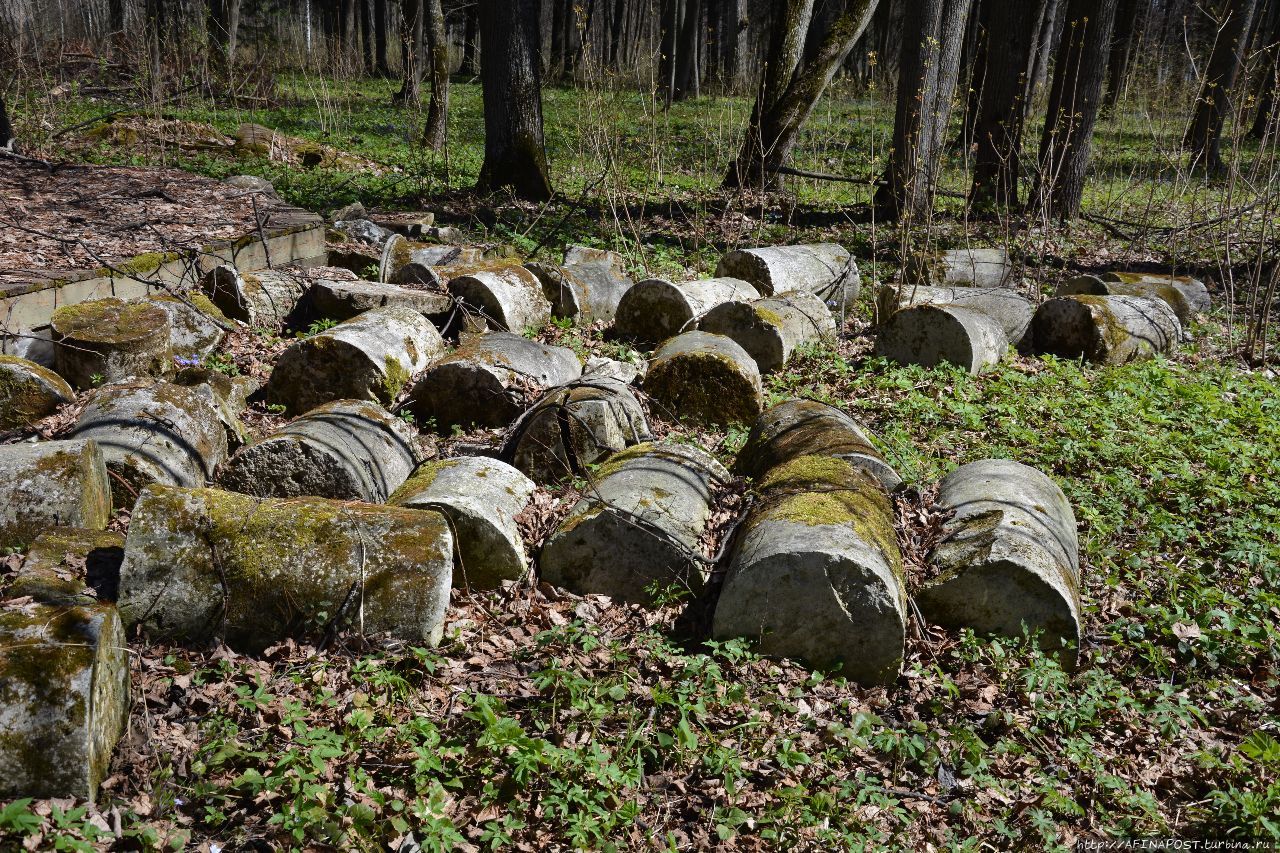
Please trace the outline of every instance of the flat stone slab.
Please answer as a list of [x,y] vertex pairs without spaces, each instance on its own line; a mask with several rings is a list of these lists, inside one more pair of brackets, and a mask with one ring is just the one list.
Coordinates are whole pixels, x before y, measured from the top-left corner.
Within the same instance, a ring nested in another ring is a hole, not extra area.
[[392,306],[413,310],[429,318],[443,317],[453,309],[453,301],[447,292],[422,289],[414,289],[386,283],[365,281],[342,281],[320,280],[313,284],[307,294],[305,309],[308,316],[317,319],[346,320],[371,309]]

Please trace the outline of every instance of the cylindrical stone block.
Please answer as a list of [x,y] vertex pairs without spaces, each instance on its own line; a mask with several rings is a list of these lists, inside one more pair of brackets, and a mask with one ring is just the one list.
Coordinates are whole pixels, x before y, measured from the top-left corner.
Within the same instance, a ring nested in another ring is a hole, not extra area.
[[55,346],[55,361],[57,373],[78,389],[88,389],[98,385],[129,381],[148,376],[162,376],[172,372],[170,353],[171,322],[166,311],[150,302],[126,302],[112,297],[63,306],[51,314],[50,325]]
[[463,310],[483,320],[488,329],[521,333],[528,329],[540,330],[551,321],[551,306],[543,292],[541,284],[533,273],[521,266],[512,265],[504,268],[476,272],[455,277],[447,285],[449,293],[461,303]]
[[53,371],[34,362],[14,356],[0,355],[0,431],[24,428],[54,412],[59,406],[71,402],[76,394],[65,380]]
[[876,339],[875,353],[900,364],[933,367],[944,362],[960,366],[972,374],[976,374],[998,363],[1008,351],[1009,342],[1000,324],[988,315],[969,308],[952,305],[923,304],[896,311],[880,329]]
[[999,288],[1012,286],[1014,268],[1007,252],[1001,248],[978,248],[970,247],[912,255],[903,265],[903,280],[915,284],[939,286],[963,286],[985,288]]
[[617,307],[614,327],[620,336],[645,344],[657,344],[668,338],[694,329],[697,319],[717,305],[731,301],[750,301],[760,297],[760,293],[747,282],[734,278],[714,278],[677,284],[661,279],[647,279],[636,284],[623,295]]
[[542,580],[580,594],[597,593],[630,602],[651,603],[655,594],[673,589],[681,593],[699,593],[711,568],[699,550],[700,539],[710,518],[713,489],[728,480],[728,474],[714,458],[693,446],[662,443],[637,445],[615,456],[597,473],[597,478],[541,550],[540,567]]
[[763,405],[762,383],[756,363],[744,349],[729,338],[699,331],[685,333],[667,341],[654,353],[643,387],[668,420],[707,424],[750,423],[759,415]]
[[264,391],[268,400],[284,405],[290,414],[300,414],[324,403],[339,399],[375,401],[385,406],[390,405],[410,379],[445,353],[446,346],[438,330],[420,314],[404,307],[387,307],[371,310],[294,344],[280,355]]
[[524,541],[520,533],[516,518],[526,507],[536,488],[534,482],[506,463],[483,457],[463,457],[425,463],[387,501],[392,505],[440,512],[449,519],[454,537],[455,555],[454,586],[481,589],[496,589],[505,581],[520,581],[528,572]]
[[1202,282],[1188,277],[1168,277],[1150,276],[1134,273],[1105,273],[1101,276],[1085,275],[1077,276],[1061,284],[1056,291],[1056,296],[1084,295],[1100,296],[1121,295],[1160,299],[1168,304],[1184,327],[1193,321],[1199,314],[1206,313],[1211,307],[1207,290]]
[[747,439],[734,464],[734,473],[758,480],[772,469],[802,456],[828,456],[841,459],[871,474],[889,492],[901,485],[901,478],[872,443],[869,432],[858,421],[839,409],[814,400],[790,400],[766,410],[753,425]]
[[813,293],[834,312],[839,314],[850,308],[860,292],[860,276],[856,263],[848,251],[835,243],[752,248],[733,251],[721,258],[715,275],[741,278],[752,284],[763,295],[774,296],[789,292],[802,291]]
[[96,441],[80,439],[0,445],[0,548],[22,548],[48,529],[61,526],[100,530],[106,527],[111,512],[112,491],[103,454]]
[[481,254],[476,248],[411,242],[399,234],[394,234],[384,243],[379,268],[379,280],[386,283],[403,284],[424,284],[443,288],[449,279],[448,274],[441,275],[440,268],[481,263]]
[[227,433],[219,417],[219,405],[211,386],[184,387],[161,381],[157,383],[113,386],[100,390],[80,415],[73,434],[76,438],[93,439],[98,443],[114,480],[113,491],[116,505],[127,509],[145,486],[152,483],[193,488],[204,486],[217,466],[226,459],[228,451]]
[[1172,351],[1182,337],[1182,328],[1173,309],[1164,300],[1132,296],[1067,296],[1048,300],[1037,310],[1033,323],[1034,351],[1066,358],[1109,364],[1120,364]]
[[608,323],[614,320],[619,302],[635,282],[623,274],[610,262],[598,262],[568,264],[561,266],[538,262],[526,263],[526,267],[540,282],[545,297],[550,301],[553,317],[570,319],[582,323],[603,322]]
[[1000,326],[1008,341],[1023,351],[1031,346],[1031,324],[1036,309],[1031,301],[1016,291],[1007,288],[939,287],[901,283],[896,285],[888,284],[881,286],[877,295],[878,319],[882,324],[888,322],[897,311],[918,305],[935,305],[960,307],[987,315]]
[[542,484],[555,484],[569,477],[589,475],[589,467],[630,446],[651,440],[649,426],[642,407],[629,387],[620,381],[605,377],[584,377],[546,394],[516,422],[504,448],[503,457],[535,481]]
[[202,363],[206,357],[213,353],[226,335],[225,328],[232,325],[232,321],[223,314],[202,291],[183,294],[183,299],[168,294],[151,296],[148,301],[160,307],[169,315],[171,332],[170,337],[170,354],[177,362]]
[[804,345],[835,341],[836,324],[830,311],[820,299],[809,292],[795,291],[746,303],[737,302],[725,303],[710,310],[699,322],[700,330],[729,337],[741,346],[755,361],[760,372],[765,373],[782,368],[796,349]]
[[436,643],[441,636],[451,585],[453,541],[446,521],[439,513],[316,498],[262,499],[211,489],[182,489],[148,486],[134,508],[121,573],[118,607],[127,625],[141,623],[151,637],[200,645],[219,638],[237,650],[254,653],[287,637],[316,638],[345,625],[365,634],[386,633],[412,643]]
[[1074,667],[1080,635],[1079,557],[1075,515],[1062,490],[1041,471],[1009,460],[986,459],[957,468],[941,482],[937,508],[955,513],[943,526],[943,537],[930,559],[940,573],[920,590],[915,598],[926,618],[942,626],[1021,638],[1024,628],[1042,632],[1040,640],[1044,648],[1061,649],[1064,665]]
[[277,328],[291,319],[307,288],[307,281],[301,278],[278,270],[260,270],[250,273],[242,273],[231,265],[225,264],[214,267],[202,277],[201,288],[211,301],[225,316],[258,328]]
[[321,280],[314,283],[308,291],[304,300],[306,317],[315,320],[328,319],[340,322],[350,319],[368,310],[393,306],[413,310],[436,322],[445,320],[453,307],[453,299],[442,290],[403,287],[381,282]]
[[378,405],[367,401],[341,400],[319,406],[260,441],[239,449],[218,471],[218,482],[225,489],[259,497],[286,497],[313,496],[382,504],[409,477],[418,461],[413,428]]
[[713,635],[720,639],[743,637],[756,641],[761,654],[802,660],[821,669],[838,669],[840,674],[864,684],[892,683],[901,669],[905,644],[906,604],[901,553],[896,540],[893,506],[877,481],[844,460],[804,455],[771,470],[757,486],[758,500],[739,531],[729,571],[714,613]]
[[10,609],[0,605],[0,799],[77,797],[94,802],[99,784],[106,778],[112,752],[125,726],[129,708],[128,651],[125,635],[115,606],[105,605],[69,607],[46,605]]
[[452,353],[433,366],[414,384],[404,405],[421,425],[433,424],[435,429],[446,433],[454,426],[504,427],[512,423],[543,388],[562,385],[581,376],[582,365],[571,349],[544,345],[510,333],[492,332],[469,337]]

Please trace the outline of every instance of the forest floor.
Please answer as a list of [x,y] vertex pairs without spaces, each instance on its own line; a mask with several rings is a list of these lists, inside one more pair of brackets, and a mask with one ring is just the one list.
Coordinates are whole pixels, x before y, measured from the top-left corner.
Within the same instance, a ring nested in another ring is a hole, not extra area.
[[[1224,239],[1250,240],[1251,212],[1238,213],[1237,237],[1197,223],[1248,206],[1249,200],[1181,173],[1172,153],[1180,129],[1153,121],[1154,107],[1104,121],[1084,209],[1100,219],[1066,228],[965,221],[952,199],[914,239],[1010,246],[1031,264],[1027,273],[1049,290],[1067,270],[1149,265],[1208,274],[1222,308],[1169,358],[1102,368],[1048,358],[1015,358],[982,375],[893,365],[869,355],[870,302],[848,322],[838,348],[804,353],[766,383],[770,401],[805,395],[837,404],[866,422],[910,487],[899,512],[919,512],[914,496],[958,464],[996,455],[1044,469],[1063,487],[1080,521],[1085,634],[1077,673],[1066,673],[1034,644],[949,634],[912,620],[905,671],[892,687],[868,689],[788,663],[759,659],[742,643],[706,643],[679,630],[680,602],[652,611],[535,586],[454,598],[443,644],[433,650],[369,645],[352,638],[322,651],[286,642],[259,658],[158,646],[134,647],[132,722],[97,807],[51,800],[0,805],[0,846],[223,849],[402,849],[409,836],[424,849],[1069,849],[1080,838],[1167,836],[1280,840],[1280,383],[1271,368],[1246,365],[1222,288]],[[413,145],[420,118],[389,106],[390,83],[330,84],[301,80],[281,105],[237,112],[198,102],[166,106],[169,118],[211,124],[224,135],[248,120],[360,154],[380,170],[311,169],[149,141],[113,145],[109,133],[55,132],[118,107],[69,95],[21,100],[15,111],[42,155],[100,162],[175,165],[215,176],[261,173],[292,203],[320,212],[360,198],[369,207],[428,209],[484,244],[555,257],[566,242],[593,243],[623,250],[638,272],[707,274],[726,246],[832,238],[855,251],[867,280],[891,278],[902,235],[862,216],[870,185],[796,181],[790,196],[727,195],[714,190],[749,104],[711,97],[664,113],[636,95],[547,90],[548,157],[561,198],[546,207],[469,196],[483,146],[478,86],[454,86],[449,149],[434,156]],[[888,135],[892,106],[873,96],[827,99],[805,138],[798,166],[869,178]],[[593,330],[551,328],[558,342],[596,351],[609,345]],[[693,436],[726,459],[743,443],[745,430]],[[963,189],[963,167],[950,163],[942,184]],[[910,559],[924,544],[902,542]]]

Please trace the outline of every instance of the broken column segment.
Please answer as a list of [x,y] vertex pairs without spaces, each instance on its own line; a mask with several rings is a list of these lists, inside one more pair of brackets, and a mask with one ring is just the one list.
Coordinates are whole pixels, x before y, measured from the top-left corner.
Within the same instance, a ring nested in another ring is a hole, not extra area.
[[752,301],[724,303],[710,310],[698,321],[700,330],[729,337],[741,346],[755,361],[761,374],[780,369],[796,349],[804,345],[835,341],[836,325],[831,312],[819,298],[808,292],[796,291]]
[[591,466],[630,446],[651,440],[649,426],[643,409],[628,385],[611,377],[584,377],[547,393],[514,424],[503,451],[503,457],[539,484],[553,484],[570,477],[588,475]]
[[116,532],[65,527],[57,527],[47,530],[30,543],[18,573],[0,597],[11,599],[29,597],[39,603],[64,606],[91,605],[100,601],[115,602],[120,562],[123,558],[124,537]]
[[438,330],[421,314],[403,307],[387,307],[370,310],[292,345],[280,355],[264,391],[267,400],[284,405],[289,414],[300,414],[324,403],[339,399],[372,400],[386,406],[393,402],[407,382],[444,353],[446,346]]
[[72,401],[75,395],[74,391],[63,378],[51,370],[36,363],[16,356],[0,355],[0,431],[24,428],[54,412],[58,407]]
[[536,276],[522,266],[511,264],[452,277],[447,286],[449,294],[459,301],[463,309],[471,318],[484,321],[484,327],[474,321],[475,327],[520,333],[527,329],[540,330],[551,321],[551,307]]
[[713,635],[720,639],[744,637],[755,641],[761,654],[803,660],[815,667],[838,670],[840,674],[864,684],[892,683],[902,667],[907,606],[901,556],[896,539],[893,506],[878,482],[843,459],[803,455],[767,472],[756,488],[757,501],[741,528],[713,619]]
[[317,407],[263,439],[240,449],[218,471],[218,483],[226,489],[258,497],[286,497],[309,496],[382,503],[404,483],[418,462],[414,430],[401,419],[390,414],[378,404],[361,400],[340,400]]
[[655,345],[671,337],[693,329],[698,318],[719,304],[731,301],[749,301],[759,298],[761,294],[747,282],[734,278],[713,278],[676,284],[662,279],[647,279],[636,284],[623,295],[617,307],[615,319],[615,328],[619,335],[643,344]]
[[866,428],[848,414],[832,406],[814,400],[789,400],[766,410],[754,423],[746,441],[734,464],[734,473],[757,480],[772,469],[801,456],[828,456],[841,459],[871,474],[889,492],[901,485],[901,478],[875,447]]
[[121,573],[118,605],[126,625],[141,623],[151,637],[199,645],[219,638],[235,649],[253,654],[287,637],[318,639],[347,625],[365,634],[387,633],[412,643],[439,641],[450,592],[453,541],[446,521],[439,513],[316,498],[261,499],[212,489],[183,489],[152,486],[145,490],[134,508]]
[[219,404],[211,387],[207,385],[185,387],[166,382],[110,386],[99,390],[77,420],[73,435],[77,438],[94,439],[100,447],[114,481],[113,488],[116,506],[128,508],[145,485],[153,483],[172,486],[197,487],[205,485],[216,467],[226,459],[228,451],[227,433],[219,417]]
[[580,594],[596,593],[627,601],[649,603],[667,591],[698,594],[706,580],[711,564],[699,551],[699,542],[710,518],[713,489],[728,480],[728,474],[712,456],[692,446],[670,443],[641,444],[619,453],[603,466],[580,500],[543,547],[540,559],[541,580]]
[[167,294],[151,296],[148,301],[160,307],[169,315],[171,332],[170,337],[170,353],[177,362],[201,362],[216,350],[233,323],[201,292],[189,292],[179,297]]
[[621,258],[612,252],[573,247],[567,254],[563,266],[533,261],[525,265],[538,279],[551,306],[553,317],[571,319],[582,323],[613,322],[621,298],[635,283],[625,274]]
[[756,363],[747,352],[730,338],[701,331],[685,332],[667,341],[655,352],[644,381],[644,389],[668,420],[685,420],[702,424],[750,423],[759,415],[763,405],[762,383]]
[[222,264],[208,271],[201,280],[201,288],[212,302],[225,316],[257,328],[275,328],[283,325],[291,319],[308,286],[307,281],[301,277],[279,270],[261,270],[243,273],[230,264]]
[[112,491],[102,451],[94,440],[75,439],[70,440],[0,445],[0,549],[22,548],[48,529],[61,526],[100,530],[106,527],[111,512]]
[[940,575],[925,584],[915,597],[925,617],[939,625],[1016,638],[1022,637],[1024,628],[1039,633],[1043,648],[1060,649],[1065,667],[1074,667],[1080,635],[1079,555],[1075,516],[1062,490],[1042,472],[1010,460],[987,459],[959,467],[942,481],[937,507],[955,513],[943,528],[944,536],[930,558]]
[[0,799],[77,797],[93,802],[100,784],[106,777],[113,749],[125,727],[129,705],[128,656],[125,634],[114,605],[74,606],[0,603]]
[[976,374],[996,364],[1006,355],[1010,343],[999,322],[986,314],[960,305],[921,304],[897,311],[880,328],[876,338],[875,353],[903,365],[917,365],[932,367],[944,362],[960,366],[972,374]]
[[915,253],[903,265],[903,280],[915,284],[941,286],[964,286],[986,288],[999,288],[1012,286],[1013,278],[1013,265],[1007,252],[1001,248],[985,248],[967,247],[943,251]]
[[431,422],[437,430],[447,432],[454,426],[504,427],[513,422],[542,389],[570,382],[581,375],[582,365],[571,349],[544,345],[515,334],[503,332],[492,332],[481,335],[465,336],[463,343],[452,353],[434,365],[415,382],[404,405],[421,425]]
[[883,324],[889,321],[895,312],[914,306],[926,304],[961,307],[987,315],[1000,326],[1007,339],[1021,351],[1027,351],[1031,345],[1031,326],[1036,307],[1022,294],[1008,288],[938,287],[902,283],[882,285],[877,294],[878,321]]
[[172,371],[170,352],[171,323],[167,312],[151,302],[127,302],[113,297],[63,306],[53,312],[50,322],[55,348],[56,371],[75,388],[86,389],[103,384],[128,381],[147,376],[162,376]]
[[1182,328],[1172,308],[1164,300],[1132,296],[1066,296],[1045,301],[1036,312],[1033,323],[1034,351],[1066,358],[1109,364],[1118,364],[1152,357],[1157,354],[1171,352],[1182,338]]
[[411,242],[401,235],[397,234],[388,238],[384,245],[379,266],[379,280],[386,283],[403,284],[424,284],[443,288],[451,276],[447,272],[441,275],[440,268],[479,264],[482,260],[481,252],[476,248]]
[[307,318],[315,320],[327,319],[339,322],[350,319],[368,310],[393,306],[413,310],[438,323],[446,319],[453,306],[453,301],[446,292],[427,289],[415,289],[380,282],[356,281],[318,280],[310,287],[305,300],[305,311]]
[[1121,295],[1161,299],[1171,307],[1184,327],[1189,324],[1199,315],[1208,312],[1211,306],[1208,292],[1203,283],[1189,277],[1158,276],[1133,273],[1105,273],[1100,276],[1087,275],[1077,276],[1060,285],[1055,296],[1084,295],[1102,296]]
[[848,251],[837,244],[828,243],[754,248],[733,251],[721,258],[715,275],[739,278],[751,283],[762,295],[774,296],[793,291],[812,292],[835,313],[842,313],[852,306],[860,291],[860,276],[856,263]]
[[535,483],[511,466],[497,460],[483,457],[463,457],[424,463],[389,499],[391,505],[441,512],[449,520],[454,537],[455,557],[453,586],[480,589],[497,589],[502,582],[522,580],[528,571],[524,542],[515,518],[527,505],[536,488]]

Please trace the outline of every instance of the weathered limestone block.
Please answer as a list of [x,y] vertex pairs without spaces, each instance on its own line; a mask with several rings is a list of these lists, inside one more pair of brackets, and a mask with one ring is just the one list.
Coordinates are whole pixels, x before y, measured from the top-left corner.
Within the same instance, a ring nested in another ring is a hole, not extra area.
[[19,571],[7,588],[0,592],[0,598],[9,599],[30,597],[38,603],[63,606],[90,605],[103,601],[114,601],[119,569],[123,556],[124,537],[115,532],[77,528],[57,527],[44,532],[31,542]]
[[566,318],[585,323],[614,321],[620,300],[635,282],[623,273],[619,264],[611,258],[593,261],[567,262],[562,266],[538,262],[527,263],[525,267],[539,280],[545,296],[550,302],[553,317]]
[[616,251],[577,245],[566,246],[563,263],[567,266],[582,264],[590,264],[603,263],[611,266],[616,273],[620,275],[624,274],[625,268],[625,259]]
[[519,581],[529,572],[524,543],[515,518],[527,505],[536,488],[535,483],[506,463],[483,457],[463,457],[425,463],[390,497],[389,504],[414,509],[438,511],[448,518],[454,536],[455,558],[453,586],[477,589],[498,588],[504,580]]
[[751,283],[762,295],[775,296],[790,292],[801,291],[813,293],[834,312],[842,312],[852,306],[860,291],[860,276],[856,263],[848,251],[837,244],[829,243],[755,248],[733,251],[721,258],[715,275],[739,278]]
[[1152,276],[1136,273],[1122,273],[1108,272],[1101,276],[1085,275],[1077,276],[1061,284],[1056,291],[1056,296],[1083,295],[1104,296],[1119,295],[1161,299],[1171,307],[1183,326],[1190,324],[1197,316],[1210,310],[1211,304],[1208,292],[1202,282],[1185,276]]
[[51,316],[50,324],[56,346],[55,355],[56,371],[74,387],[85,390],[100,384],[129,381],[146,376],[162,376],[171,371],[170,350],[171,327],[168,312],[150,302],[126,302],[112,297],[64,306],[55,310]]
[[151,636],[201,645],[218,637],[237,650],[254,653],[286,637],[314,637],[346,623],[365,634],[387,632],[409,643],[438,642],[450,593],[453,541],[447,522],[439,513],[316,498],[262,499],[211,489],[182,489],[153,486],[146,489],[134,507],[121,573],[118,605],[126,625],[141,623]]
[[1078,542],[1074,512],[1060,488],[1041,471],[1009,460],[987,459],[959,467],[941,483],[938,507],[956,513],[944,526],[944,537],[930,558],[941,573],[915,596],[924,616],[939,625],[1017,638],[1023,636],[1023,624],[1031,631],[1042,631],[1041,642],[1044,648],[1060,649],[1064,666],[1074,667],[1081,633]]
[[519,333],[527,329],[541,329],[549,323],[551,318],[551,307],[536,276],[522,266],[512,265],[504,268],[480,271],[454,277],[447,283],[448,293],[460,301],[465,310],[483,320],[487,328]]
[[718,638],[746,637],[755,641],[764,655],[800,659],[822,669],[839,668],[840,674],[867,685],[893,682],[902,667],[907,606],[901,556],[895,535],[893,506],[878,482],[845,460],[822,456],[802,456],[771,470],[757,485],[758,501],[738,532],[739,537],[713,619],[713,635]]
[[632,602],[651,603],[654,595],[672,588],[697,594],[705,583],[710,567],[699,551],[699,540],[709,521],[713,488],[727,480],[728,474],[712,456],[692,446],[669,443],[639,444],[616,455],[597,473],[597,478],[542,549],[540,562],[542,580],[580,594],[597,593]]
[[903,266],[903,281],[915,284],[941,286],[966,286],[984,288],[999,288],[1012,286],[1014,268],[1007,252],[1000,248],[975,248],[971,247],[913,255]]
[[179,370],[172,379],[175,385],[198,389],[205,385],[212,394],[212,401],[218,418],[226,432],[229,454],[250,440],[250,433],[239,417],[248,407],[247,398],[260,388],[261,384],[256,378],[245,376],[229,377],[222,373],[203,367],[187,367]]
[[175,361],[201,361],[214,352],[225,336],[225,329],[232,326],[232,321],[223,314],[203,292],[184,293],[186,303],[174,296],[165,294],[150,297],[148,301],[160,307],[170,316],[170,352]]
[[454,304],[449,295],[442,291],[408,288],[386,283],[362,281],[353,282],[321,280],[313,284],[306,296],[306,316],[315,319],[329,319],[342,322],[371,309],[393,306],[414,310],[430,319],[446,316]]
[[225,489],[258,497],[288,497],[309,496],[382,503],[407,480],[419,460],[413,428],[375,403],[361,400],[340,400],[317,407],[262,440],[240,449],[218,472],[218,483]]
[[0,431],[26,427],[52,413],[60,406],[73,401],[75,393],[64,379],[51,370],[36,363],[16,356],[0,355]]
[[766,410],[756,421],[734,463],[734,473],[757,480],[773,469],[802,456],[827,456],[841,459],[867,472],[891,492],[901,484],[901,478],[872,443],[869,432],[854,418],[837,408],[812,400],[790,400]]
[[1060,357],[1109,364],[1119,364],[1152,357],[1157,354],[1171,352],[1182,338],[1182,328],[1173,309],[1164,300],[1133,296],[1067,296],[1045,301],[1036,312],[1033,323],[1034,348],[1037,353],[1049,353]]
[[455,351],[431,367],[413,386],[405,405],[420,425],[433,420],[437,430],[447,432],[454,426],[504,427],[514,421],[540,389],[561,385],[578,378],[582,371],[581,363],[571,349],[543,345],[511,333],[492,332],[467,337]]
[[45,605],[14,606],[0,603],[0,799],[74,797],[94,801],[99,785],[106,776],[112,752],[126,722],[129,703],[128,654],[124,631],[115,607],[107,605],[69,607]]
[[333,228],[341,232],[351,239],[371,246],[380,247],[392,236],[392,232],[380,226],[361,215],[357,217],[334,219]]
[[447,272],[442,273],[441,268],[480,264],[482,260],[481,251],[470,247],[432,245],[412,242],[398,234],[389,238],[384,245],[379,268],[379,278],[381,282],[400,284],[426,284],[441,288],[445,286],[451,276]]
[[278,270],[260,270],[250,273],[242,273],[231,265],[225,264],[214,267],[201,279],[201,288],[210,300],[225,316],[258,328],[276,328],[288,322],[292,317],[308,286],[306,279]]
[[446,346],[438,330],[418,312],[402,307],[385,307],[371,310],[294,344],[281,354],[264,390],[267,400],[284,405],[289,414],[300,414],[324,403],[339,399],[370,400],[389,406],[410,379],[445,353]]
[[245,192],[259,193],[274,197],[278,197],[272,182],[259,176],[243,175],[237,175],[225,179],[224,183]]
[[832,313],[818,297],[805,291],[793,291],[777,296],[764,298],[747,303],[738,302],[724,303],[710,310],[699,322],[700,330],[729,337],[741,346],[755,361],[761,373],[780,369],[799,346],[825,341],[834,342],[837,330]]
[[960,366],[975,375],[996,364],[1006,355],[1010,343],[999,322],[986,314],[970,308],[953,305],[921,304],[897,311],[881,327],[876,339],[875,353],[900,364],[932,367],[944,362]]
[[627,384],[611,378],[585,376],[546,394],[514,424],[502,455],[518,469],[540,484],[554,484],[568,477],[588,475],[591,466],[632,445],[650,441],[652,437],[643,409]]
[[219,417],[219,406],[214,390],[208,385],[185,387],[166,382],[109,386],[99,390],[77,420],[73,435],[77,438],[95,440],[100,447],[108,469],[114,477],[113,491],[117,507],[129,508],[143,487],[152,483],[172,486],[199,487],[205,485],[217,466],[226,459],[228,451],[227,434]]
[[936,287],[903,283],[882,285],[877,294],[877,308],[879,321],[884,324],[899,310],[925,304],[960,307],[987,315],[999,325],[1010,343],[1023,352],[1031,346],[1031,326],[1035,308],[1031,301],[1016,291],[1008,288],[952,287]]
[[756,363],[747,352],[730,338],[701,331],[683,333],[667,341],[655,352],[644,381],[644,389],[670,420],[686,420],[703,424],[750,423],[760,414],[763,404],[762,384]]
[[719,304],[731,301],[749,301],[759,298],[761,294],[747,282],[734,278],[713,278],[677,284],[663,279],[647,279],[636,284],[623,295],[616,309],[615,328],[620,335],[640,343],[653,345],[694,328],[698,318]]
[[0,549],[24,547],[43,532],[53,527],[64,526],[99,530],[105,528],[110,516],[112,492],[102,450],[93,440],[56,441],[0,445]]

